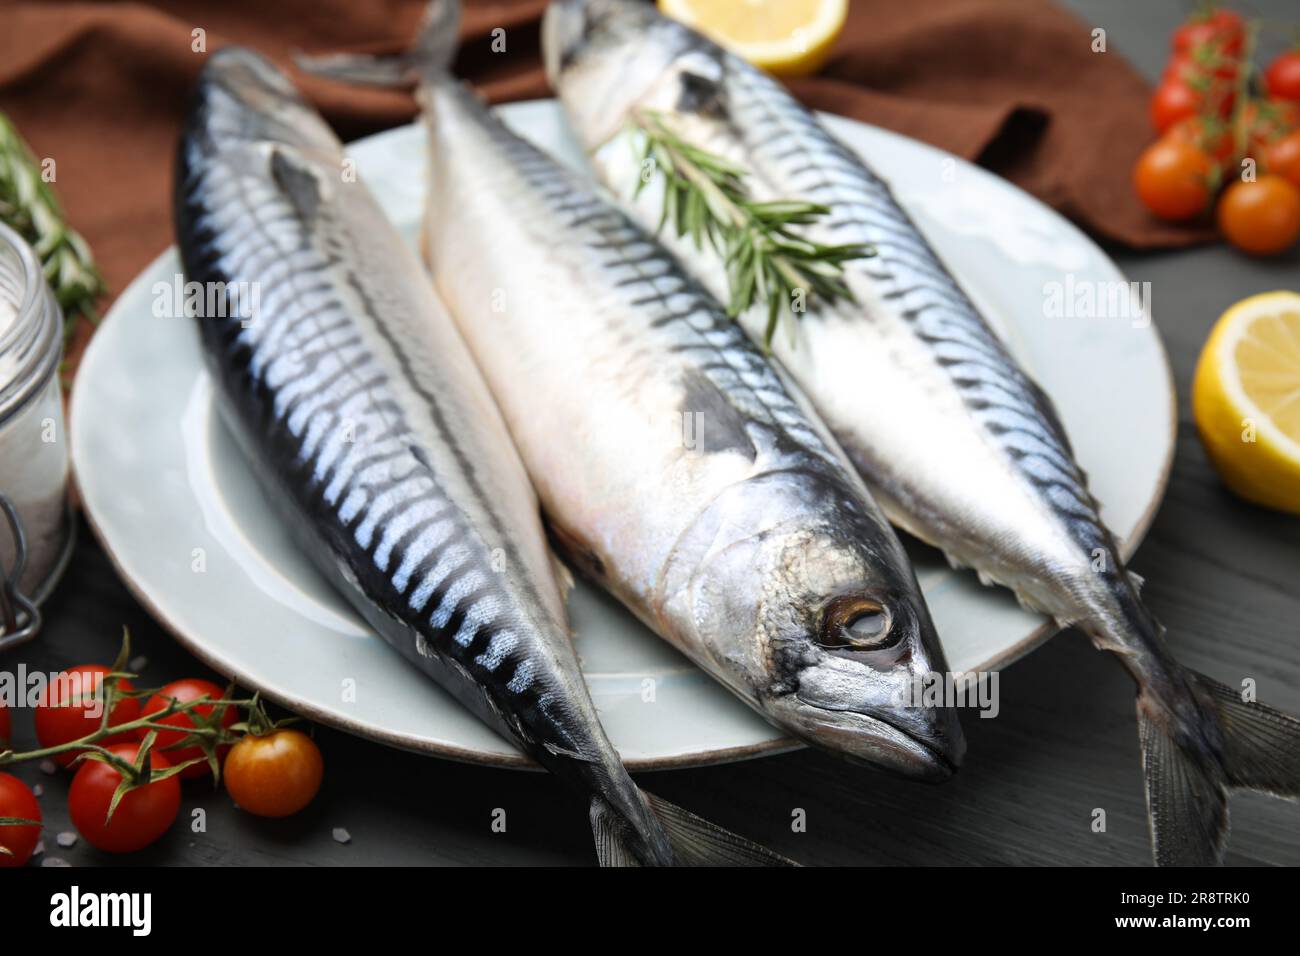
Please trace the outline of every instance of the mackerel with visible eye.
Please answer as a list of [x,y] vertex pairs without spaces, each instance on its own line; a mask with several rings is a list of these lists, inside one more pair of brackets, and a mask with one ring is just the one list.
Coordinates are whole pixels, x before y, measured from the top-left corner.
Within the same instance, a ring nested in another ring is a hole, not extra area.
[[903,636],[903,628],[894,626],[893,614],[887,606],[873,599],[861,596],[851,596],[834,599],[825,611],[818,644],[832,650],[869,651],[885,650],[898,644]]

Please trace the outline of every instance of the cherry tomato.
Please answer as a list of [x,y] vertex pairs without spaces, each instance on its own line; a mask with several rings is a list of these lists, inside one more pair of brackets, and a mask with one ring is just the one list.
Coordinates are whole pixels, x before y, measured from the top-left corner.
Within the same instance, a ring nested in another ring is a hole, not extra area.
[[1220,9],[1192,17],[1176,29],[1172,36],[1172,47],[1175,52],[1183,52],[1205,44],[1215,44],[1228,54],[1237,55],[1241,53],[1244,44],[1245,30],[1243,17],[1233,11]]
[[1183,140],[1166,137],[1149,146],[1140,156],[1134,170],[1134,183],[1139,199],[1155,215],[1170,221],[1183,221],[1194,217],[1207,208],[1211,197],[1211,186],[1215,173],[1213,160],[1202,150]]
[[1300,189],[1300,130],[1295,130],[1272,143],[1265,151],[1264,165],[1268,173],[1280,176]]
[[12,736],[12,728],[11,717],[8,708],[2,703],[0,703],[0,752],[9,749]]
[[1255,100],[1248,101],[1244,108],[1242,120],[1246,125],[1248,138],[1248,154],[1254,157],[1263,157],[1271,145],[1300,126],[1300,103],[1294,103],[1284,100]]
[[1294,49],[1281,54],[1272,61],[1265,72],[1265,85],[1270,96],[1293,102],[1300,102],[1300,49]]
[[1158,133],[1163,133],[1173,125],[1181,121],[1195,117],[1200,111],[1200,96],[1181,80],[1166,80],[1160,84],[1152,98],[1150,106],[1151,123]]
[[[209,681],[198,679],[183,679],[171,683],[162,688],[149,699],[143,710],[144,717],[165,711],[170,699],[184,704],[206,695],[212,699],[220,699],[224,693],[223,689]],[[178,731],[159,731],[156,740],[155,751],[161,751],[174,766],[204,756],[202,748],[196,745],[178,748],[174,748],[195,725],[188,713],[175,713],[156,721],[186,729]],[[210,774],[207,762],[194,765],[182,771],[179,776],[187,780]],[[236,707],[222,707],[220,725],[230,727],[237,719]],[[216,708],[209,705],[201,705],[194,709],[205,718],[210,717]],[[218,760],[223,759],[230,746],[218,747]]]
[[241,808],[258,816],[281,817],[292,815],[310,803],[319,789],[323,774],[323,763],[319,749],[309,737],[295,729],[277,729],[266,735],[247,735],[234,745],[227,758],[223,775],[228,792]]
[[[69,790],[69,815],[75,828],[88,843],[106,852],[117,853],[134,852],[155,842],[170,828],[179,811],[181,794],[179,780],[175,777],[155,781],[126,794],[119,803],[110,822],[105,822],[112,797],[122,778],[117,768],[97,760],[85,760],[77,772]],[[125,743],[108,747],[111,752],[133,763],[138,754],[139,744]],[[172,765],[164,756],[152,750],[149,760],[155,770],[162,770]]]
[[1200,77],[1206,77],[1225,86],[1233,84],[1237,80],[1241,64],[1238,57],[1226,53],[1213,43],[1202,45],[1173,55],[1163,71],[1162,79],[1198,82]]
[[1175,123],[1201,115],[1212,115],[1222,120],[1231,115],[1235,95],[1231,90],[1213,86],[1207,91],[1196,90],[1186,82],[1175,79],[1166,79],[1157,87],[1150,104],[1150,115],[1153,126],[1160,133],[1164,133]]
[[1195,117],[1178,122],[1165,133],[1165,138],[1186,142],[1206,153],[1221,169],[1225,170],[1235,165],[1236,158],[1234,137],[1229,127],[1221,122],[1203,117]]
[[1300,236],[1300,190],[1278,175],[1262,175],[1255,182],[1235,181],[1223,193],[1217,206],[1217,219],[1220,229],[1231,243],[1243,251],[1255,255],[1273,255],[1288,249]]
[[[40,808],[34,795],[26,785],[15,777],[7,773],[0,772],[0,817],[10,817],[38,821],[42,820]],[[41,826],[0,826],[0,846],[8,850],[9,854],[0,853],[0,868],[22,866],[30,859],[39,840]]]
[[[81,665],[69,669],[41,693],[35,711],[35,728],[38,741],[43,749],[73,741],[96,731],[100,726],[103,701],[97,698],[103,677],[112,671],[100,665]],[[133,698],[123,698],[114,706],[109,723],[113,727],[139,718],[140,702]],[[51,758],[61,766],[68,767],[81,751],[70,751]],[[134,738],[134,733],[112,736],[104,743],[115,743]],[[120,680],[117,687],[128,692],[135,690],[128,680]]]

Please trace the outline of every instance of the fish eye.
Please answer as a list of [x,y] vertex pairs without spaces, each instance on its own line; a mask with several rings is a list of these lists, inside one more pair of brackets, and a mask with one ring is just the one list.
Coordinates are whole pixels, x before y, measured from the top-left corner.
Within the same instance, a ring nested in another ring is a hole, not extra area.
[[825,613],[818,642],[821,646],[834,649],[865,650],[882,650],[894,646],[902,637],[902,629],[894,629],[892,615],[886,606],[869,598],[854,597],[836,599]]

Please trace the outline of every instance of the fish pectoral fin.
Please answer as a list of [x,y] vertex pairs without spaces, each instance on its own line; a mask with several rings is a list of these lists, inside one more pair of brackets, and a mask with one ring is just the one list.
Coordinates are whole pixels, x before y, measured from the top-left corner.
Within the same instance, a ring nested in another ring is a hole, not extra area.
[[1224,741],[1223,765],[1230,786],[1262,792],[1288,799],[1300,799],[1300,719],[1258,702],[1243,700],[1240,692],[1202,675],[1196,676],[1214,700]]
[[663,827],[679,865],[692,866],[798,866],[795,862],[760,845],[729,831],[659,797],[645,793],[648,803]]

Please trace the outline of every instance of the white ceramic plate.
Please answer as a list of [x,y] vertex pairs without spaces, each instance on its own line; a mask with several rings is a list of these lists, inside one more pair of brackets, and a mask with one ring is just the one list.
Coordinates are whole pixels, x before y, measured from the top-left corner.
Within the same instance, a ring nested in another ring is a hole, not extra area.
[[[218,419],[193,330],[186,320],[155,316],[155,283],[174,284],[180,267],[173,248],[145,269],[114,304],[81,365],[71,404],[72,453],[80,492],[92,525],[130,587],[183,644],[217,670],[310,718],[403,748],[492,765],[527,766],[525,758],[374,637],[296,550]],[[1049,317],[1049,283],[1061,283],[1066,303],[1077,302],[1080,289],[1124,281],[1108,258],[1070,223],[1006,182],[937,150],[874,127],[828,116],[831,128],[887,177],[941,254],[1056,402],[1111,528],[1124,540],[1126,555],[1141,537],[1163,492],[1172,450],[1175,418],[1168,365],[1155,330],[1128,318]],[[569,603],[584,668],[609,735],[633,769],[693,767],[795,746],[596,590],[580,584]],[[972,574],[953,572],[925,551],[916,567],[954,670],[996,670],[1025,653],[1053,631],[1040,617],[1022,611],[1008,593],[981,587]],[[350,147],[362,176],[405,235],[415,240],[425,174],[423,132],[413,125],[370,137]],[[500,114],[520,132],[575,166],[583,162],[553,100],[505,105]]]

